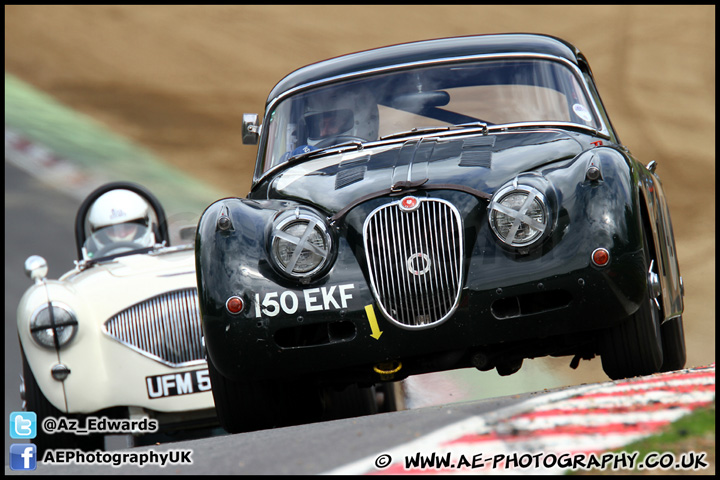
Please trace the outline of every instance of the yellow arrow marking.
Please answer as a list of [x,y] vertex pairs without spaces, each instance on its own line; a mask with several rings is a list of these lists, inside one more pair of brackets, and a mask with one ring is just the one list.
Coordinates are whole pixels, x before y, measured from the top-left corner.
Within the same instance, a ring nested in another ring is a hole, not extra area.
[[379,330],[379,328],[372,304],[371,305],[366,305],[365,309],[372,332],[370,336],[376,339],[377,341],[380,337],[383,332]]

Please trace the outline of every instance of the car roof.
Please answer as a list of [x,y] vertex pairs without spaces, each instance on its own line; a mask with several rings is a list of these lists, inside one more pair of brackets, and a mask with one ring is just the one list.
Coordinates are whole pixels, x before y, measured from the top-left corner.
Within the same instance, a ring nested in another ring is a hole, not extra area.
[[579,50],[569,43],[556,37],[537,34],[515,33],[511,34],[498,34],[463,36],[428,40],[392,45],[339,56],[300,68],[289,74],[276,84],[268,96],[268,104],[283,93],[299,86],[338,76],[400,64],[428,61],[443,58],[461,57],[486,54],[522,53],[541,54],[560,57],[577,64],[582,56]]

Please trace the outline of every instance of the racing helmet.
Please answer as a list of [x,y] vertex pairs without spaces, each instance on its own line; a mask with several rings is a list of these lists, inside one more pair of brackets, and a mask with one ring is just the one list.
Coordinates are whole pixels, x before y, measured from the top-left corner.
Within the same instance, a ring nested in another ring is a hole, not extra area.
[[366,86],[327,89],[309,96],[305,107],[304,120],[307,131],[307,144],[313,146],[325,139],[343,135],[349,135],[370,141],[378,139],[379,121],[378,106],[374,96]]
[[107,236],[110,242],[130,242],[147,247],[155,245],[154,226],[150,218],[150,206],[140,195],[129,190],[119,189],[107,192],[102,195],[94,202],[89,211],[88,220],[92,235],[102,229]]

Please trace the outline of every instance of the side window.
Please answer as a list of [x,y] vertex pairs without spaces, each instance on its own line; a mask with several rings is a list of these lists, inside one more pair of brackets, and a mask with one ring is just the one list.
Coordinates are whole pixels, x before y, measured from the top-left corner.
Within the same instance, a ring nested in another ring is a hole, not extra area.
[[272,112],[267,121],[268,125],[262,128],[268,128],[267,139],[267,144],[265,148],[265,154],[264,163],[262,167],[262,172],[269,170],[283,161],[283,154],[292,149],[294,144],[293,135],[295,128],[294,124],[290,123],[287,102],[280,105]]
[[267,136],[268,140],[265,150],[266,154],[264,157],[264,163],[262,167],[262,171],[263,173],[272,167],[274,161],[273,156],[276,151],[277,125],[278,122],[272,120],[275,118],[271,116],[271,120],[268,122],[267,129],[268,127],[268,132]]

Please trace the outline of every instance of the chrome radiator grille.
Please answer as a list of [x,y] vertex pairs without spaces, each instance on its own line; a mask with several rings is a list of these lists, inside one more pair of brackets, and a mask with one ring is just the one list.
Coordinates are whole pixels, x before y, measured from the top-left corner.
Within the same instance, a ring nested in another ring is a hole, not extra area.
[[164,294],[135,305],[109,319],[104,325],[106,334],[142,354],[169,366],[184,366],[203,362],[202,339],[197,289],[192,288]]
[[372,289],[378,303],[386,317],[404,327],[419,328],[435,325],[449,317],[457,306],[461,290],[463,266],[463,246],[462,223],[459,212],[451,203],[438,199],[421,199],[413,197],[405,197],[400,200],[380,207],[372,212],[365,221],[363,236]]

